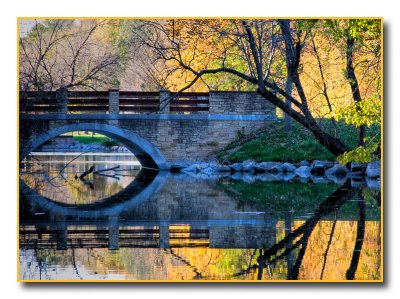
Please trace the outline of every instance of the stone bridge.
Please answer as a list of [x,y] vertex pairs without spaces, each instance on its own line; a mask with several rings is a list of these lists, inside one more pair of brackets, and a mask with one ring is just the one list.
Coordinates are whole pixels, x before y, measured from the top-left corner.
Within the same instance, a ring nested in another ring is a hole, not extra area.
[[199,161],[208,159],[240,136],[249,134],[276,120],[275,107],[255,92],[239,92],[211,91],[207,93],[187,93],[173,94],[165,90],[158,92],[133,92],[114,90],[104,91],[74,91],[60,90],[56,92],[20,92],[20,110],[19,131],[20,160],[43,143],[61,134],[73,131],[91,131],[100,133],[119,141],[135,154],[142,166],[167,170],[174,161]]

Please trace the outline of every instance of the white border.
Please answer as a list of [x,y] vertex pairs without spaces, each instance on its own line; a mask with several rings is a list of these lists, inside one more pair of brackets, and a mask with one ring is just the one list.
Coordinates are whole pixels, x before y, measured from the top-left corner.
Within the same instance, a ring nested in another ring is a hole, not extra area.
[[[64,1],[17,0],[2,2],[0,23],[1,33],[1,95],[0,123],[1,133],[1,211],[0,215],[2,232],[0,250],[0,282],[2,295],[11,298],[25,296],[30,299],[39,298],[78,298],[104,298],[124,296],[147,296],[157,295],[163,298],[188,298],[208,296],[222,296],[226,298],[239,298],[256,296],[284,298],[288,295],[298,298],[336,298],[340,296],[354,296],[361,298],[393,297],[396,292],[400,291],[399,276],[396,266],[400,265],[399,260],[399,235],[397,231],[399,224],[399,192],[393,189],[396,182],[396,170],[399,166],[399,137],[396,131],[400,126],[400,119],[397,115],[400,110],[400,99],[395,98],[395,87],[399,86],[399,55],[400,23],[395,5],[397,1],[377,1],[365,0],[361,1],[339,0],[332,1],[292,0],[277,1],[265,0],[240,1],[236,0],[221,1],[213,0],[189,1],[166,0],[140,1],[103,1],[99,0],[93,1],[74,0]],[[188,284],[172,285],[168,284],[160,285],[99,284],[61,285],[46,284],[26,285],[16,283],[16,188],[16,139],[17,135],[16,116],[16,16],[40,16],[208,16],[212,17],[235,16],[253,17],[260,16],[365,16],[384,17],[385,31],[385,120],[385,228],[385,268],[385,284],[380,286],[376,284],[309,285],[305,284],[250,284],[218,284],[210,285],[198,284],[193,286]]]

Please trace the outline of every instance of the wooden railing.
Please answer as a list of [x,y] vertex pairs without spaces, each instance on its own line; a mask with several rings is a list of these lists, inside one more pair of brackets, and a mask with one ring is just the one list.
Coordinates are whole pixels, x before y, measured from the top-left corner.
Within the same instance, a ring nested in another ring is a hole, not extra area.
[[21,112],[40,112],[44,111],[49,112],[57,112],[59,108],[57,97],[57,92],[20,92],[20,97],[19,108]]
[[93,112],[108,112],[109,108],[109,91],[70,91],[68,93],[67,100],[68,112],[74,112],[79,113],[84,112],[88,113]]
[[187,92],[181,94],[170,102],[170,111],[173,112],[187,113],[192,112],[209,112],[209,93],[203,93]]
[[67,113],[71,114],[88,113],[120,113],[124,114],[135,113],[170,113],[174,114],[205,113],[209,112],[209,93],[184,92],[176,95],[164,90],[159,92],[149,92],[127,91],[112,90],[108,91],[76,91],[58,90],[60,91],[42,92],[31,91],[29,92],[20,92],[20,113],[31,113],[35,114],[54,113]]
[[[63,232],[59,230],[52,230],[47,227],[38,229],[34,226],[21,226],[19,232],[20,244],[21,248],[28,249],[43,249],[58,248],[62,249],[73,248],[105,248],[109,247],[130,248],[155,248],[160,247],[161,240],[163,236],[159,228],[117,227],[113,231],[106,228],[84,227],[77,226],[72,229],[66,229],[63,231],[65,239],[59,237]],[[196,247],[209,246],[209,228],[179,228],[167,227],[168,231],[167,241],[170,247]],[[114,238],[111,237],[114,231]],[[112,244],[112,239],[114,239],[114,244]]]
[[159,92],[141,92],[123,91],[119,91],[119,109],[120,113],[133,113],[158,112],[160,104],[159,96]]

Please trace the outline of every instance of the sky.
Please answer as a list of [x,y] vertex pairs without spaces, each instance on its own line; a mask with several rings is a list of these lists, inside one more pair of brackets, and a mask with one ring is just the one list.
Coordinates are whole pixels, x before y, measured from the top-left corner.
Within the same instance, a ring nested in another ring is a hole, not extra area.
[[20,36],[23,37],[27,35],[27,34],[32,28],[35,24],[35,21],[33,20],[20,20]]

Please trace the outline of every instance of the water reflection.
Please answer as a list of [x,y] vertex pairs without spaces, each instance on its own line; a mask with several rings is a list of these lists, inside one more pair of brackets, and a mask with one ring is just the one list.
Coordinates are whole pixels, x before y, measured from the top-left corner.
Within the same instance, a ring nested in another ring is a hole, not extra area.
[[378,203],[379,193],[368,189],[355,189],[347,182],[342,186],[330,184],[306,184],[299,182],[262,182],[251,184],[224,179],[207,180],[186,176],[160,172],[134,195],[128,190],[129,196],[106,207],[93,209],[93,213],[84,205],[73,208],[63,206],[59,203],[41,202],[37,194],[21,189],[20,206],[20,275],[23,280],[49,279],[166,280],[342,280],[348,279],[367,280],[377,280],[381,278],[380,208]]
[[28,186],[39,194],[54,201],[67,204],[91,204],[113,195],[126,188],[138,175],[141,168],[140,164],[133,154],[127,153],[93,153],[89,152],[77,153],[53,153],[37,152],[32,154],[22,162],[21,178]]

